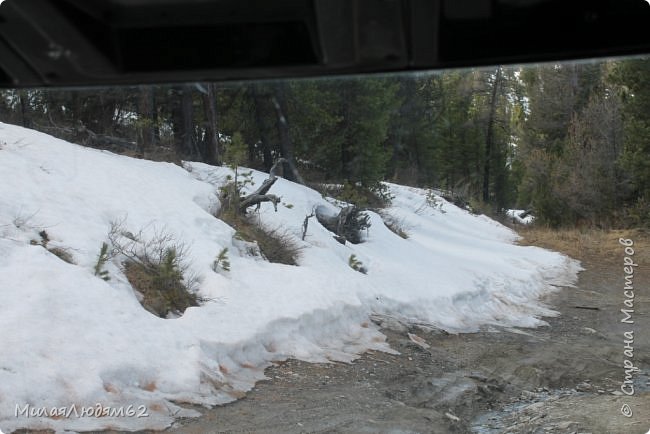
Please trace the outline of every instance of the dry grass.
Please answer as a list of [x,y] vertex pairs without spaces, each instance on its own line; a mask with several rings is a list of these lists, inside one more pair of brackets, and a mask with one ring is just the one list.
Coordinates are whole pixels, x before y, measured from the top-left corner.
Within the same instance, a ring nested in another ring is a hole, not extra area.
[[162,318],[173,316],[182,315],[187,308],[193,306],[198,306],[201,301],[195,292],[199,277],[190,272],[187,260],[187,247],[183,242],[178,240],[166,228],[153,228],[153,234],[145,235],[144,228],[134,234],[126,229],[126,218],[118,221],[113,221],[108,236],[111,248],[110,256],[119,255],[124,258],[123,263],[125,275],[132,287],[142,294],[141,303],[146,310]]
[[622,260],[624,246],[619,243],[619,238],[630,239],[634,241],[635,256],[639,262],[650,263],[650,233],[646,230],[641,229],[619,230],[581,229],[553,229],[546,227],[533,225],[529,227],[517,227],[517,231],[522,238],[518,241],[520,245],[533,245],[561,252],[579,260],[592,260],[602,262],[617,262]]
[[380,210],[379,215],[380,215],[385,226],[395,234],[399,236],[404,239],[409,239],[409,234],[407,230],[407,226],[404,219],[400,219],[394,216],[388,212],[384,210]]
[[186,285],[180,278],[173,278],[161,279],[156,270],[133,261],[127,261],[124,265],[125,274],[130,284],[141,293],[143,297],[142,304],[145,309],[161,318],[165,318],[171,313],[182,314],[189,306],[198,306],[199,302],[198,298]]
[[70,264],[75,264],[73,257],[68,251],[62,248],[56,247],[52,248],[47,248],[48,251],[56,256],[60,259]]
[[290,233],[280,228],[271,229],[261,226],[254,217],[237,215],[231,212],[221,212],[217,217],[236,229],[236,236],[246,241],[252,242],[256,242],[263,257],[270,262],[291,265],[298,265],[298,260],[300,256],[302,248],[294,239]]

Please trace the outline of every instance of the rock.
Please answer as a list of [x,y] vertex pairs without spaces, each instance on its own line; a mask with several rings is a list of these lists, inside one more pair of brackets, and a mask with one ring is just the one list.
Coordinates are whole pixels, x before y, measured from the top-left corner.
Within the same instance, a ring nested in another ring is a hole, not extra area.
[[459,422],[460,420],[460,418],[448,412],[446,412],[445,415],[446,417],[455,422]]
[[408,330],[407,326],[406,326],[395,318],[386,317],[380,321],[379,326],[384,329],[392,330],[399,333],[406,333]]
[[485,383],[488,381],[488,378],[479,372],[472,372],[468,377],[475,380]]
[[420,347],[426,350],[430,348],[430,345],[426,343],[426,341],[422,338],[416,335],[411,333],[407,333],[408,336],[411,341]]

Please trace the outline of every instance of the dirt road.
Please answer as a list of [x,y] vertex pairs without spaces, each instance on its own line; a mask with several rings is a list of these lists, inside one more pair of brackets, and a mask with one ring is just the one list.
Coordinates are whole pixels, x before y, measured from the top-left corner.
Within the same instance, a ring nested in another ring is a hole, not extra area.
[[[546,299],[562,315],[547,319],[549,327],[511,330],[488,328],[477,333],[452,335],[436,330],[408,327],[386,320],[382,325],[391,345],[400,355],[368,352],[352,364],[312,364],[291,360],[269,368],[266,373],[270,380],[261,382],[242,400],[210,410],[198,409],[205,414],[202,418],[181,421],[169,430],[174,433],[243,432],[268,433],[334,432],[361,433],[647,433],[650,428],[650,307],[650,262],[640,264],[634,277],[635,286],[633,324],[621,324],[624,295],[623,253],[619,260],[585,259],[577,288],[564,288]],[[625,358],[641,370],[632,372],[634,395],[628,397],[620,390],[625,376]],[[632,358],[625,354],[625,332],[633,331]],[[426,349],[410,340],[408,332],[422,338],[430,347]],[[623,406],[632,412],[629,418],[622,414]]]

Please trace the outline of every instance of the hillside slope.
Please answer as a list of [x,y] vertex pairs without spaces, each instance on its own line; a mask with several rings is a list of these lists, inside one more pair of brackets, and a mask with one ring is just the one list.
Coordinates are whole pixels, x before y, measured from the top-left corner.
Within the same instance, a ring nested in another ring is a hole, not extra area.
[[[214,405],[237,399],[260,378],[269,362],[293,357],[308,361],[351,360],[367,349],[391,351],[381,333],[368,318],[372,314],[395,316],[402,320],[430,324],[454,332],[472,331],[485,324],[533,327],[544,324],[542,316],[555,314],[537,300],[557,286],[573,284],[580,268],[578,263],[560,254],[533,247],[515,246],[515,233],[484,216],[474,216],[437,197],[442,207],[427,206],[425,190],[388,184],[395,198],[388,212],[403,222],[411,237],[403,239],[388,230],[374,212],[365,243],[341,245],[312,218],[305,242],[300,239],[303,221],[316,205],[327,206],[335,213],[336,206],[311,189],[280,179],[271,191],[283,199],[276,212],[264,203],[258,215],[262,225],[287,231],[303,248],[298,267],[271,263],[249,253],[230,227],[213,216],[219,204],[215,193],[231,170],[190,162],[185,169],[172,164],[139,160],[74,145],[31,130],[0,123],[0,428],[5,432],[24,427],[77,430],[165,428],[177,417],[197,415],[178,406],[184,402]],[[114,222],[122,222],[125,229],[148,237],[164,231],[188,246],[189,271],[199,277],[198,294],[207,301],[199,307],[191,307],[178,319],[160,319],[142,308],[117,256],[106,265],[111,280],[105,281],[93,274],[99,251]],[[113,410],[144,407],[149,417],[76,417],[82,408],[98,404]],[[216,255],[226,246],[230,253],[231,271],[213,272],[211,265]],[[39,244],[43,229],[48,233],[48,245],[70,253],[74,264],[66,263]],[[347,264],[352,253],[369,269],[362,275]],[[27,412],[47,408],[46,417],[26,417]],[[51,414],[51,407],[71,409],[64,417]],[[254,171],[257,186],[268,175]]]

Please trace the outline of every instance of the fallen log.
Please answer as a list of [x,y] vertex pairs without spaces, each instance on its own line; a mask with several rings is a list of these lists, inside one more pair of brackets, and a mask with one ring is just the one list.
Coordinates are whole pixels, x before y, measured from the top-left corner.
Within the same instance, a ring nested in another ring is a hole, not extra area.
[[370,216],[355,206],[349,206],[342,208],[336,216],[329,213],[327,208],[323,206],[316,207],[316,218],[323,226],[335,234],[335,239],[343,244],[347,241],[356,244],[362,242],[361,232],[370,227]]
[[281,200],[281,198],[272,194],[268,194],[268,192],[277,180],[277,176],[276,176],[278,165],[287,161],[283,158],[279,158],[274,164],[269,172],[269,177],[265,179],[261,186],[255,191],[246,196],[240,198],[238,211],[242,214],[246,214],[248,208],[256,205],[258,210],[262,202],[269,202],[273,203],[275,211],[277,212],[277,205]]
[[522,212],[518,215],[519,218],[523,220],[524,219],[529,215],[533,213],[533,208],[526,210]]

